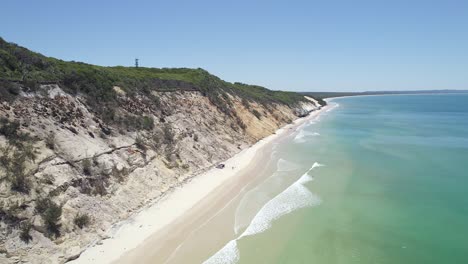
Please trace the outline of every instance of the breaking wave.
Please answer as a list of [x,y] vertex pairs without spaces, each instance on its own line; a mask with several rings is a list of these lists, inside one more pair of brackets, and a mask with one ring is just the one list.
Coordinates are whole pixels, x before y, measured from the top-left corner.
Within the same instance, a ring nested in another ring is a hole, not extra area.
[[256,234],[263,232],[271,227],[272,222],[280,217],[298,209],[319,204],[321,201],[319,197],[311,193],[303,184],[312,180],[312,177],[307,174],[315,167],[313,166],[294,183],[263,206],[254,218],[249,226],[239,238]]
[[338,103],[334,103],[333,106],[326,110],[326,112],[329,112],[340,106]]
[[321,203],[320,198],[309,191],[304,185],[306,183],[313,179],[309,174],[314,168],[324,166],[316,162],[301,177],[282,192],[266,203],[255,216],[245,231],[236,239],[232,240],[210,258],[203,263],[206,264],[229,263],[235,263],[240,259],[240,254],[237,245],[237,241],[243,237],[249,236],[261,233],[271,227],[273,221],[281,217],[298,209],[317,205]]
[[304,129],[315,124],[316,124],[315,120],[311,120],[311,121],[306,122],[303,124],[297,127],[295,131],[299,131]]
[[207,260],[202,263],[205,264],[222,264],[220,263],[232,264],[236,263],[239,260],[240,256],[239,251],[237,247],[237,240],[232,240],[229,242],[221,249]]
[[319,136],[320,134],[316,132],[310,132],[303,130],[302,130],[295,136],[294,141],[296,143],[301,143],[305,142],[307,137],[315,136]]
[[298,165],[294,163],[281,158],[280,158],[277,163],[277,171],[281,172],[288,171],[292,171],[298,169],[299,167]]

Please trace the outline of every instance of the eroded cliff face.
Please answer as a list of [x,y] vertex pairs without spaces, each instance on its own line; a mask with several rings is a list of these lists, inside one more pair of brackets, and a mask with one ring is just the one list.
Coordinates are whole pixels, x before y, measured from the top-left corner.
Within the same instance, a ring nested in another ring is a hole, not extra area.
[[255,102],[246,102],[229,94],[235,114],[224,113],[199,91],[161,92],[152,92],[151,98],[143,95],[128,97],[120,87],[113,87],[119,96],[119,105],[116,110],[114,122],[105,122],[88,107],[84,98],[67,94],[58,85],[42,85],[35,93],[23,93],[14,101],[0,103],[1,132],[0,139],[1,152],[0,157],[0,263],[13,263],[19,262],[36,263],[62,263],[77,257],[87,245],[105,238],[111,226],[127,218],[141,208],[187,180],[219,163],[297,118],[317,108],[314,103],[300,102],[293,107],[281,104],[262,105]]

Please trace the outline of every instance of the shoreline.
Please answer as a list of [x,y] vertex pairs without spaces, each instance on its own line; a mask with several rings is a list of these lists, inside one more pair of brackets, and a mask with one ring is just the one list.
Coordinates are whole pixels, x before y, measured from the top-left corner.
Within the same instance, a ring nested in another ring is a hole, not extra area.
[[[308,116],[296,119],[291,123],[280,128],[272,134],[262,139],[223,162],[226,168],[222,169],[213,168],[194,176],[189,180],[160,197],[128,219],[117,224],[108,232],[110,237],[91,245],[84,250],[78,258],[69,262],[74,264],[89,263],[133,263],[137,257],[141,263],[141,255],[136,252],[139,248],[143,248],[148,245],[154,245],[166,243],[154,243],[162,237],[166,238],[169,229],[180,230],[185,221],[180,221],[189,217],[190,226],[185,225],[186,232],[192,230],[194,223],[203,224],[207,216],[215,214],[219,206],[224,206],[226,200],[233,200],[248,179],[247,173],[260,169],[255,167],[262,162],[252,162],[262,157],[263,152],[267,151],[267,147],[284,137],[292,133],[305,122],[318,116],[330,107],[326,106],[311,112]],[[180,244],[184,241],[177,241],[180,237],[172,235],[175,244]],[[166,258],[170,257],[177,247],[172,247]],[[160,249],[167,245],[162,245]]]
[[336,99],[344,98],[361,97],[380,96],[410,96],[429,95],[435,96],[438,95],[442,95],[461,94],[467,94],[467,92],[458,92],[450,93],[452,92],[443,93],[445,92],[442,92],[438,93],[417,93],[397,94],[370,94],[354,95],[340,96],[334,97],[330,97],[324,98],[322,99],[328,103],[333,101]]

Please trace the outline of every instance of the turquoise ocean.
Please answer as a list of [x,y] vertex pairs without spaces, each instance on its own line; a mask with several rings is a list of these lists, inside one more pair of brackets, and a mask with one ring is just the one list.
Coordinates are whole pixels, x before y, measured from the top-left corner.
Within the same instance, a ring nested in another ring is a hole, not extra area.
[[316,120],[305,123],[293,134],[275,146],[269,166],[273,168],[268,176],[244,193],[236,208],[234,226],[237,239],[231,240],[205,263],[318,263],[322,264],[343,263],[425,263],[468,263],[468,94],[433,95],[402,95],[337,98],[328,103],[333,106]]

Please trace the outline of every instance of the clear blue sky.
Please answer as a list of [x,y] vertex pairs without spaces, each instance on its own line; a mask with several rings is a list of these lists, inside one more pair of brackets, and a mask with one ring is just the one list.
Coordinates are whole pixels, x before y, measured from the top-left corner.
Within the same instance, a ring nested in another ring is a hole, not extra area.
[[361,1],[357,0],[339,1],[243,1],[204,0],[190,1],[171,0],[159,1],[64,1],[2,0],[0,20],[0,36],[9,41],[14,42],[49,56],[101,65],[133,65],[135,56],[140,58],[140,65],[148,67],[201,67],[226,80],[262,85],[272,89],[311,91],[341,91],[427,89],[468,89],[468,1],[423,1],[415,0]]

